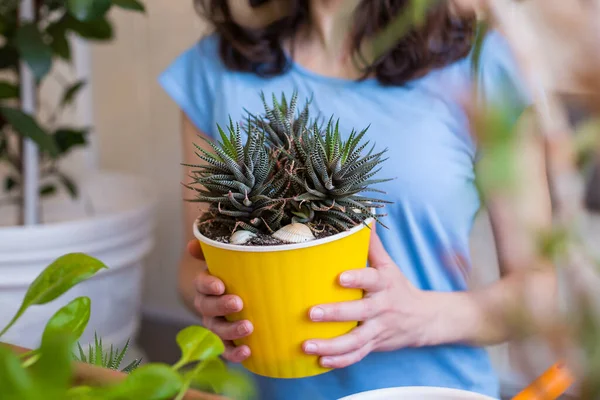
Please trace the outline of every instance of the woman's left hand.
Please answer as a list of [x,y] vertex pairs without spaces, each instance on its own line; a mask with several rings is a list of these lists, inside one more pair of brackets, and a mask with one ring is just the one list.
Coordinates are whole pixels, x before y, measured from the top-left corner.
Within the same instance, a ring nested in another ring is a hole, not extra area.
[[333,321],[360,321],[359,326],[347,334],[333,339],[323,340],[312,339],[304,343],[303,348],[306,353],[319,355],[321,366],[329,368],[342,368],[356,363],[373,351],[390,351],[406,347],[417,347],[426,345],[428,341],[426,335],[435,317],[435,308],[427,292],[418,289],[405,277],[386,251],[377,235],[373,232],[369,250],[369,268],[344,272],[340,277],[340,284],[345,287],[365,289],[365,295],[363,299],[355,301],[320,305],[313,307],[310,311],[311,320],[320,322]]

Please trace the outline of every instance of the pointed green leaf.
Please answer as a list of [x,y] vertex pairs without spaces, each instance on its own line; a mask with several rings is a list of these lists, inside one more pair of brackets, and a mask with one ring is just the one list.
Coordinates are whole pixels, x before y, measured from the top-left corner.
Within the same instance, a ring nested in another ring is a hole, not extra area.
[[51,38],[50,45],[54,53],[63,59],[67,61],[71,61],[71,53],[70,44],[67,38],[67,24],[68,18],[64,17],[59,20],[51,24],[47,27],[46,32]]
[[53,135],[55,143],[61,154],[65,153],[72,149],[73,147],[82,146],[87,144],[86,137],[88,133],[87,129],[60,128],[61,129],[56,130]]
[[145,12],[145,8],[144,4],[136,0],[112,0],[112,4],[118,7],[128,10],[143,12]]
[[79,360],[82,362],[88,362],[88,358],[86,356],[80,343],[79,342],[77,343],[79,354]]
[[66,0],[67,9],[71,15],[80,21],[88,21],[103,17],[112,5],[110,0]]
[[0,336],[6,332],[30,306],[46,304],[60,296],[79,283],[89,278],[102,269],[107,267],[97,259],[81,253],[72,253],[60,257],[42,271],[29,287],[19,309],[8,325],[0,332]]
[[68,192],[72,198],[76,198],[78,195],[78,190],[76,185],[74,181],[69,177],[61,173],[58,173],[58,179]]
[[32,139],[41,149],[47,151],[50,155],[54,157],[58,155],[59,151],[53,140],[52,136],[42,129],[32,117],[18,109],[5,107],[0,107],[0,113],[13,128],[17,132],[22,136]]
[[140,360],[134,360],[129,364],[123,368],[122,367],[121,372],[130,373],[139,367],[141,363],[142,359],[138,359]]
[[39,192],[40,196],[48,196],[56,193],[56,187],[54,184],[50,183],[48,184],[46,184],[40,187]]
[[191,362],[205,360],[215,358],[221,355],[225,350],[224,345],[220,338],[210,331],[200,326],[190,326],[180,331],[177,335],[176,340],[182,352],[182,356],[174,368],[176,369]]
[[42,341],[49,335],[63,331],[71,334],[73,339],[74,340],[78,340],[83,333],[89,321],[91,308],[91,302],[89,298],[84,296],[82,297],[77,297],[56,312],[47,323],[42,337]]
[[0,81],[0,100],[5,99],[13,99],[18,97],[19,95],[19,87],[16,85],[12,83],[4,81]]
[[123,348],[117,355],[115,359],[115,369],[119,367],[120,366],[129,347],[129,339],[128,339]]
[[52,49],[44,41],[41,34],[36,25],[32,23],[28,23],[21,26],[17,31],[14,40],[14,44],[24,61],[28,64],[37,80],[41,80],[50,70],[52,65]]
[[66,18],[68,30],[71,30],[84,39],[91,40],[103,41],[112,39],[113,35],[113,30],[112,26],[108,20],[104,18],[100,18],[85,22],[80,21],[74,18]]
[[61,107],[64,107],[69,105],[72,103],[76,96],[79,92],[85,85],[86,84],[85,80],[80,80],[68,87],[64,93],[60,103]]
[[94,353],[93,364],[99,366],[105,366],[104,359],[103,361],[104,355],[104,350],[102,344],[102,340],[97,335],[97,333],[95,333],[94,342]]

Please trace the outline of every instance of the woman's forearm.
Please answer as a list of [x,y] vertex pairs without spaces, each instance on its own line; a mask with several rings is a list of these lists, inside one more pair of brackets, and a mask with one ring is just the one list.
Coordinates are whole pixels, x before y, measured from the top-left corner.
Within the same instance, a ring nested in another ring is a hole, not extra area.
[[[520,273],[515,272],[488,286],[477,290],[461,292],[431,292],[430,305],[434,310],[432,314],[431,327],[427,330],[431,335],[426,344],[433,345],[460,343],[482,346],[498,344],[511,339],[518,333],[517,328],[533,328],[545,325],[555,316],[558,309],[556,273],[552,268]],[[519,327],[514,324],[524,311],[528,312],[526,319],[519,321]],[[534,326],[528,327],[521,325],[524,321]]]

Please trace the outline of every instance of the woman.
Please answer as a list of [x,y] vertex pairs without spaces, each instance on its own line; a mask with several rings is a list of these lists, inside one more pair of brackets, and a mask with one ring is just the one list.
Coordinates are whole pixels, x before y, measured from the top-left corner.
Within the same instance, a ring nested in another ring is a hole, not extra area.
[[[161,76],[160,83],[182,109],[185,163],[197,163],[192,147],[199,134],[214,139],[217,124],[226,124],[230,115],[238,121],[243,119],[244,108],[261,113],[260,92],[280,94],[299,90],[301,100],[312,97],[312,112],[339,117],[343,133],[368,126],[371,141],[389,148],[390,157],[380,175],[398,177],[383,188],[394,204],[386,208],[388,229],[379,228],[371,243],[369,261],[371,268],[342,275],[340,284],[366,290],[365,300],[351,303],[316,305],[309,314],[314,321],[361,320],[360,326],[346,336],[330,340],[308,340],[303,351],[320,356],[320,363],[335,370],[324,375],[303,379],[280,380],[257,377],[261,399],[336,399],[353,393],[393,386],[439,386],[463,389],[498,397],[498,382],[485,350],[479,346],[498,343],[510,338],[510,331],[501,318],[489,318],[488,306],[502,311],[517,295],[522,277],[534,274],[519,268],[535,261],[526,252],[521,259],[506,250],[516,244],[522,249],[521,227],[540,228],[549,222],[550,208],[539,149],[533,140],[523,137],[521,154],[537,161],[521,172],[529,177],[529,193],[546,201],[528,212],[520,214],[518,204],[494,197],[487,206],[494,222],[500,218],[512,231],[496,230],[498,250],[504,269],[502,279],[482,290],[467,291],[467,271],[448,264],[448,254],[458,251],[468,260],[471,223],[480,205],[473,177],[477,148],[458,98],[470,88],[473,18],[455,15],[452,7],[442,2],[431,12],[423,26],[403,38],[373,62],[369,61],[371,38],[410,3],[406,0],[285,0],[254,2],[208,0],[196,2],[217,31],[183,53]],[[226,322],[223,316],[243,309],[242,300],[233,294],[224,295],[224,283],[206,273],[199,247],[192,239],[180,267],[180,290],[186,304],[203,318],[203,323],[227,342],[226,359],[241,363],[253,349],[232,346],[232,340],[252,334],[252,321]],[[527,99],[519,89],[517,74],[505,41],[495,32],[485,37],[478,83],[482,101],[509,100],[519,114],[527,105]],[[268,26],[257,26],[256,21],[241,18],[253,9],[281,12]],[[199,209],[188,203],[185,212],[186,237]],[[537,279],[546,279],[543,296],[553,294],[554,276],[543,271]]]

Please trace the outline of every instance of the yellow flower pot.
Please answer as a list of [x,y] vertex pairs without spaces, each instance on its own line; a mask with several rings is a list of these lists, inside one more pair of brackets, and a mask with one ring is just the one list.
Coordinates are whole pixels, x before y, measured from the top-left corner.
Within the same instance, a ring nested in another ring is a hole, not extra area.
[[244,246],[220,243],[207,238],[200,234],[195,223],[194,232],[202,247],[210,273],[224,281],[227,293],[239,295],[244,304],[244,310],[229,317],[230,322],[245,319],[253,323],[254,329],[253,334],[235,343],[248,345],[252,355],[242,364],[250,371],[259,375],[275,378],[302,378],[321,374],[329,371],[319,365],[317,356],[304,354],[302,343],[309,339],[325,339],[337,337],[347,333],[357,326],[357,322],[312,322],[309,318],[309,311],[311,307],[319,304],[357,300],[363,297],[363,290],[343,288],[339,283],[339,276],[343,271],[366,268],[371,229],[363,225],[333,236],[298,244],[266,246]]

